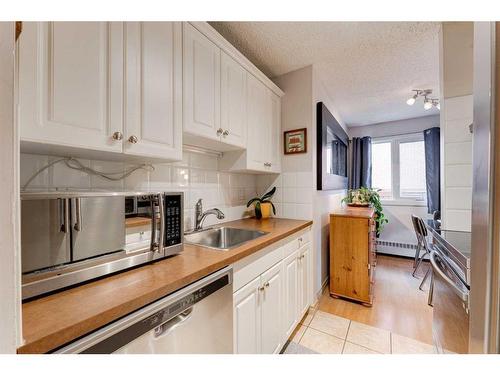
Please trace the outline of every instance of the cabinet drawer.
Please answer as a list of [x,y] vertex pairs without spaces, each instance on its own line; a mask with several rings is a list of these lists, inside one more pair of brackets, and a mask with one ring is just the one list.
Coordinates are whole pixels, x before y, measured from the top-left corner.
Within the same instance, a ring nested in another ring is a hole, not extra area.
[[298,234],[292,235],[290,240],[289,238],[288,242],[284,245],[284,257],[288,256],[303,246],[311,242],[311,233],[310,229],[305,231],[301,232]]

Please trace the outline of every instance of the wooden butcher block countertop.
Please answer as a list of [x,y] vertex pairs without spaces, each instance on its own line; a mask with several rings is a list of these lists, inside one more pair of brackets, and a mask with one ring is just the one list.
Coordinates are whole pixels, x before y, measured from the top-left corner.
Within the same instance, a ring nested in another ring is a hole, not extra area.
[[114,275],[22,304],[22,320],[24,344],[18,348],[18,353],[46,353],[101,327],[181,288],[245,257],[269,245],[311,225],[312,221],[277,219],[266,220],[246,219],[221,224],[225,226],[266,231],[271,233],[227,251],[219,251],[188,244],[184,244],[184,250],[181,254]]

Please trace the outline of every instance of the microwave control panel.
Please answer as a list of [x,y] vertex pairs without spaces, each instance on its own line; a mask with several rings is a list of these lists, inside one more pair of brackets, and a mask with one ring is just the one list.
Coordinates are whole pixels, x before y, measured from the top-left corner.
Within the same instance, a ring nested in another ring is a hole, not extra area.
[[165,242],[164,246],[167,247],[179,244],[182,242],[183,229],[182,216],[182,194],[170,195],[166,194],[164,199],[165,211]]

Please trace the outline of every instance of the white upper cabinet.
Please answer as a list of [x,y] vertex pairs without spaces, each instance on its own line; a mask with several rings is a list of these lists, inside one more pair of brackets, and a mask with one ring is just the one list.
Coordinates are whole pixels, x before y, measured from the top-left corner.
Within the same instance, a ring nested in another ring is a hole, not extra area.
[[131,22],[126,24],[126,102],[126,113],[124,131],[124,153],[132,155],[157,157],[167,159],[182,159],[182,22]]
[[112,139],[113,132],[122,132],[123,94],[123,24],[111,22],[26,22],[19,40],[19,112],[20,136],[22,141],[35,142],[118,152],[122,152],[122,143]]
[[218,140],[221,135],[217,133],[220,125],[220,48],[218,47],[190,24],[185,22],[184,27],[184,43],[183,47],[184,55],[183,87],[184,91],[183,101],[184,115],[184,131],[190,135],[201,136],[214,140]]
[[221,52],[221,119],[222,141],[243,148],[246,146],[246,135],[247,131],[246,126],[246,85],[247,81],[246,72],[244,68],[225,53]]
[[246,149],[243,153],[238,151],[225,153],[220,163],[221,168],[225,170],[273,173],[280,173],[281,169],[280,165],[281,145],[280,139],[281,125],[281,98],[273,92],[258,79],[251,74],[247,72],[246,89],[246,120],[247,132]]

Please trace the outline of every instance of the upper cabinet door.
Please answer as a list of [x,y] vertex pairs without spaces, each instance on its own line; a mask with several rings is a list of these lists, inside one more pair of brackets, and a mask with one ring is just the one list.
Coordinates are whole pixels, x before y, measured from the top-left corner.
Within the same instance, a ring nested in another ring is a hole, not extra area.
[[247,143],[248,165],[249,169],[260,170],[265,168],[264,164],[268,162],[269,149],[268,145],[270,144],[269,135],[270,133],[268,127],[269,124],[266,120],[269,112],[267,106],[269,102],[267,98],[268,94],[266,87],[256,78],[252,74],[247,74]]
[[225,53],[221,52],[221,128],[223,132],[221,136],[222,142],[241,147],[246,147],[246,70]]
[[19,41],[19,116],[21,140],[100,150],[122,152],[122,141],[112,139],[113,132],[122,132],[123,94],[123,24],[118,22],[26,22]]
[[124,132],[124,150],[126,154],[175,160],[182,160],[182,24],[178,22],[131,22],[126,24],[126,58],[125,62],[126,70],[126,112]]
[[210,139],[219,139],[220,117],[220,49],[200,32],[188,23],[184,23],[183,64],[183,97],[184,131],[191,134],[196,135],[203,136]]
[[272,164],[268,166],[272,172],[281,173],[281,155],[282,149],[281,128],[281,98],[277,95],[272,92],[269,92],[270,96],[270,106],[271,106],[269,119],[270,123],[269,127],[270,129],[270,139],[271,141],[269,145],[270,149],[270,158],[269,163]]

